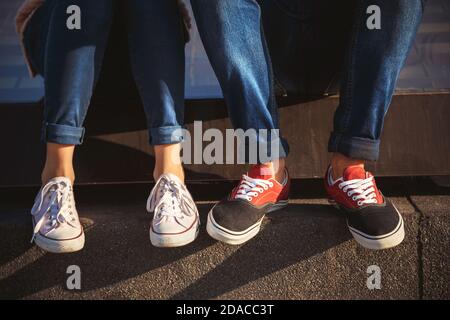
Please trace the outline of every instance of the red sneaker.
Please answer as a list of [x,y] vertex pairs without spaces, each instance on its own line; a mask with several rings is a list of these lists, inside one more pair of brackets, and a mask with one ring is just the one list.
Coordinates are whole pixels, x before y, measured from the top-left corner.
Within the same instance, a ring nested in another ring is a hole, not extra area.
[[346,168],[341,178],[333,181],[331,167],[330,165],[325,177],[325,188],[330,198],[329,201],[338,208],[346,213],[348,226],[351,233],[357,242],[363,246],[370,249],[384,249],[393,247],[401,243],[404,238],[404,224],[401,215],[392,202],[384,197],[377,187],[373,175],[362,168],[358,166],[350,166]]
[[234,188],[229,196],[215,205],[208,214],[207,227],[208,234],[215,239],[233,245],[241,244],[251,239],[259,232],[262,221],[266,213],[278,210],[288,205],[288,196],[290,185],[290,181],[287,169],[285,172],[285,181],[281,184],[274,179],[273,176],[266,173],[267,167],[263,165],[254,165],[248,173],[243,175],[239,184]]

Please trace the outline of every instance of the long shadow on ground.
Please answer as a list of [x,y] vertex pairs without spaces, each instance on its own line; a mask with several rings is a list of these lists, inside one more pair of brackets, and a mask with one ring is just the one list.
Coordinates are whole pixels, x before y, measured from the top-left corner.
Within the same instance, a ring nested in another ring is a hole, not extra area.
[[[204,229],[206,215],[212,205],[199,205],[202,221],[202,229],[198,238],[195,242],[184,247],[169,249],[159,249],[151,246],[148,236],[149,216],[142,212],[142,206],[120,206],[111,208],[108,212],[102,212],[102,209],[91,207],[94,224],[86,233],[86,247],[78,253],[62,255],[43,253],[38,248],[32,247],[27,241],[31,232],[31,226],[26,225],[2,228],[0,240],[7,257],[18,257],[29,250],[35,250],[36,259],[23,267],[0,280],[0,298],[18,299],[55,286],[64,286],[67,278],[66,267],[73,264],[80,266],[83,276],[83,291],[103,288],[173,263],[213,245],[221,252],[221,244],[210,238]],[[174,299],[185,299],[212,298],[294,264],[336,246],[350,238],[345,226],[345,220],[329,205],[294,204],[281,211],[272,213],[266,220],[262,231],[255,239],[241,246],[216,267],[203,275],[193,283],[173,296]],[[82,208],[90,219],[89,208]],[[2,265],[9,259],[2,258]]]

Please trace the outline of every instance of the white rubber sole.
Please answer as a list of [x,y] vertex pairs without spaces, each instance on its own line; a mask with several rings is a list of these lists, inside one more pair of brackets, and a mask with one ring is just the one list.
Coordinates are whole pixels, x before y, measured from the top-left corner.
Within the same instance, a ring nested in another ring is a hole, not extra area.
[[[207,232],[210,236],[216,240],[232,245],[239,245],[244,243],[248,241],[254,237],[259,233],[260,229],[264,216],[256,223],[245,230],[240,232],[232,231],[218,225],[215,221],[212,215],[212,210],[215,208],[212,208],[208,214],[207,224],[206,228]],[[268,213],[282,209],[288,205],[288,200],[284,200],[279,202],[271,207],[268,211]]]
[[200,226],[199,219],[197,225],[198,226],[194,226],[186,232],[179,234],[172,235],[164,234],[158,234],[154,232],[150,227],[150,240],[153,246],[158,247],[177,247],[186,245],[194,241],[198,235]]
[[396,246],[400,244],[404,239],[405,235],[403,218],[399,214],[399,220],[400,218],[399,224],[393,232],[389,234],[376,237],[371,236],[363,233],[354,229],[349,226],[349,230],[356,241],[362,246],[368,249],[375,250],[379,250],[388,249]]
[[83,231],[77,238],[66,240],[54,240],[47,238],[37,233],[34,239],[35,244],[44,250],[53,253],[68,253],[75,252],[80,250],[84,247],[85,241],[85,236]]
[[[405,235],[404,226],[404,222],[402,217],[395,205],[393,205],[396,210],[399,217],[399,222],[396,228],[392,232],[387,234],[374,237],[357,230],[351,227],[347,224],[349,230],[356,242],[365,248],[373,250],[382,250],[391,248],[396,246],[400,244],[404,239]],[[338,204],[332,199],[328,199],[329,203],[333,205],[336,209],[342,210]]]

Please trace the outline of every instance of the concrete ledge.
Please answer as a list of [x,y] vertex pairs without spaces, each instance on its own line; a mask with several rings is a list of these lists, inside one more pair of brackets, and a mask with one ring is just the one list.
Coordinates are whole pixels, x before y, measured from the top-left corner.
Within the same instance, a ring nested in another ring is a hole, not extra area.
[[[427,92],[425,93],[397,93],[394,97],[384,125],[379,162],[369,164],[371,171],[378,176],[450,175],[450,155],[448,146],[450,145],[450,92]],[[138,101],[94,101],[87,118],[85,143],[75,153],[75,165],[78,183],[91,184],[100,183],[151,182],[154,161],[153,150],[149,145],[144,115]],[[279,116],[283,135],[289,140],[291,152],[287,160],[291,176],[295,178],[313,178],[322,177],[329,162],[329,155],[327,149],[329,134],[332,130],[333,114],[338,102],[338,96],[324,98],[312,97],[280,98]],[[0,176],[0,187],[38,185],[45,155],[39,136],[42,112],[42,104],[21,106],[13,105],[0,107],[0,145],[15,157],[0,157],[0,166],[17,170],[5,170]],[[223,133],[231,127],[224,102],[219,100],[197,100],[186,102],[186,124],[191,133],[192,141],[202,140],[202,134],[194,137],[193,120],[203,120],[202,129],[217,128]],[[241,173],[246,170],[246,165],[202,164],[185,165],[187,181],[221,181],[240,178]],[[1,119],[23,119],[23,124],[19,127],[12,122]],[[203,141],[203,148],[211,143]],[[106,113],[109,121],[104,121]],[[122,108],[124,104],[131,108]]]
[[423,284],[421,289],[423,292],[423,298],[428,299],[438,299],[444,297],[450,298],[450,270],[449,266],[450,258],[450,252],[449,248],[450,240],[450,221],[449,217],[450,213],[450,196],[411,196],[412,202],[420,213],[420,218],[419,251],[421,254],[422,262]]

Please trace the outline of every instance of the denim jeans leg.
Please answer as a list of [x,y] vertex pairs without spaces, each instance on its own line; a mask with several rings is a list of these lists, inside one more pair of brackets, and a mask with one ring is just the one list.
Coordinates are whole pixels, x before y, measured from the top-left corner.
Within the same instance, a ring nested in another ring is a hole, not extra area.
[[[191,0],[192,7],[201,38],[210,61],[220,84],[228,109],[231,121],[235,129],[254,130],[254,139],[258,141],[256,156],[248,150],[252,149],[247,146],[245,156],[246,162],[265,162],[286,156],[288,152],[288,143],[280,136],[278,122],[277,107],[273,92],[273,80],[271,64],[262,30],[260,7],[255,0]],[[260,134],[260,130],[267,130],[267,134]]]
[[[42,135],[45,142],[76,145],[82,143],[84,132],[83,124],[90,101],[100,70],[109,32],[113,17],[113,0],[98,0],[94,1],[88,0],[48,0],[54,1],[48,27],[48,34],[44,48],[44,69],[43,74],[45,82],[45,102],[43,131]],[[78,5],[81,10],[81,29],[69,29],[66,24],[68,16],[67,9],[69,5]]]
[[[354,24],[343,73],[340,94],[340,101],[334,117],[334,130],[331,134],[328,147],[328,152],[337,152],[356,159],[377,160],[379,153],[380,137],[385,116],[388,110],[399,74],[414,40],[423,12],[423,0],[362,0],[357,2]],[[377,5],[380,10],[381,24],[380,29],[368,29],[367,24],[367,18],[371,15],[367,13],[368,6]]]
[[176,1],[161,0],[157,1],[128,0],[124,3],[128,32],[129,48],[131,64],[134,77],[142,99],[147,119],[150,144],[155,145],[171,144],[181,142],[183,138],[182,126],[184,122],[184,71],[185,65],[183,25]]

